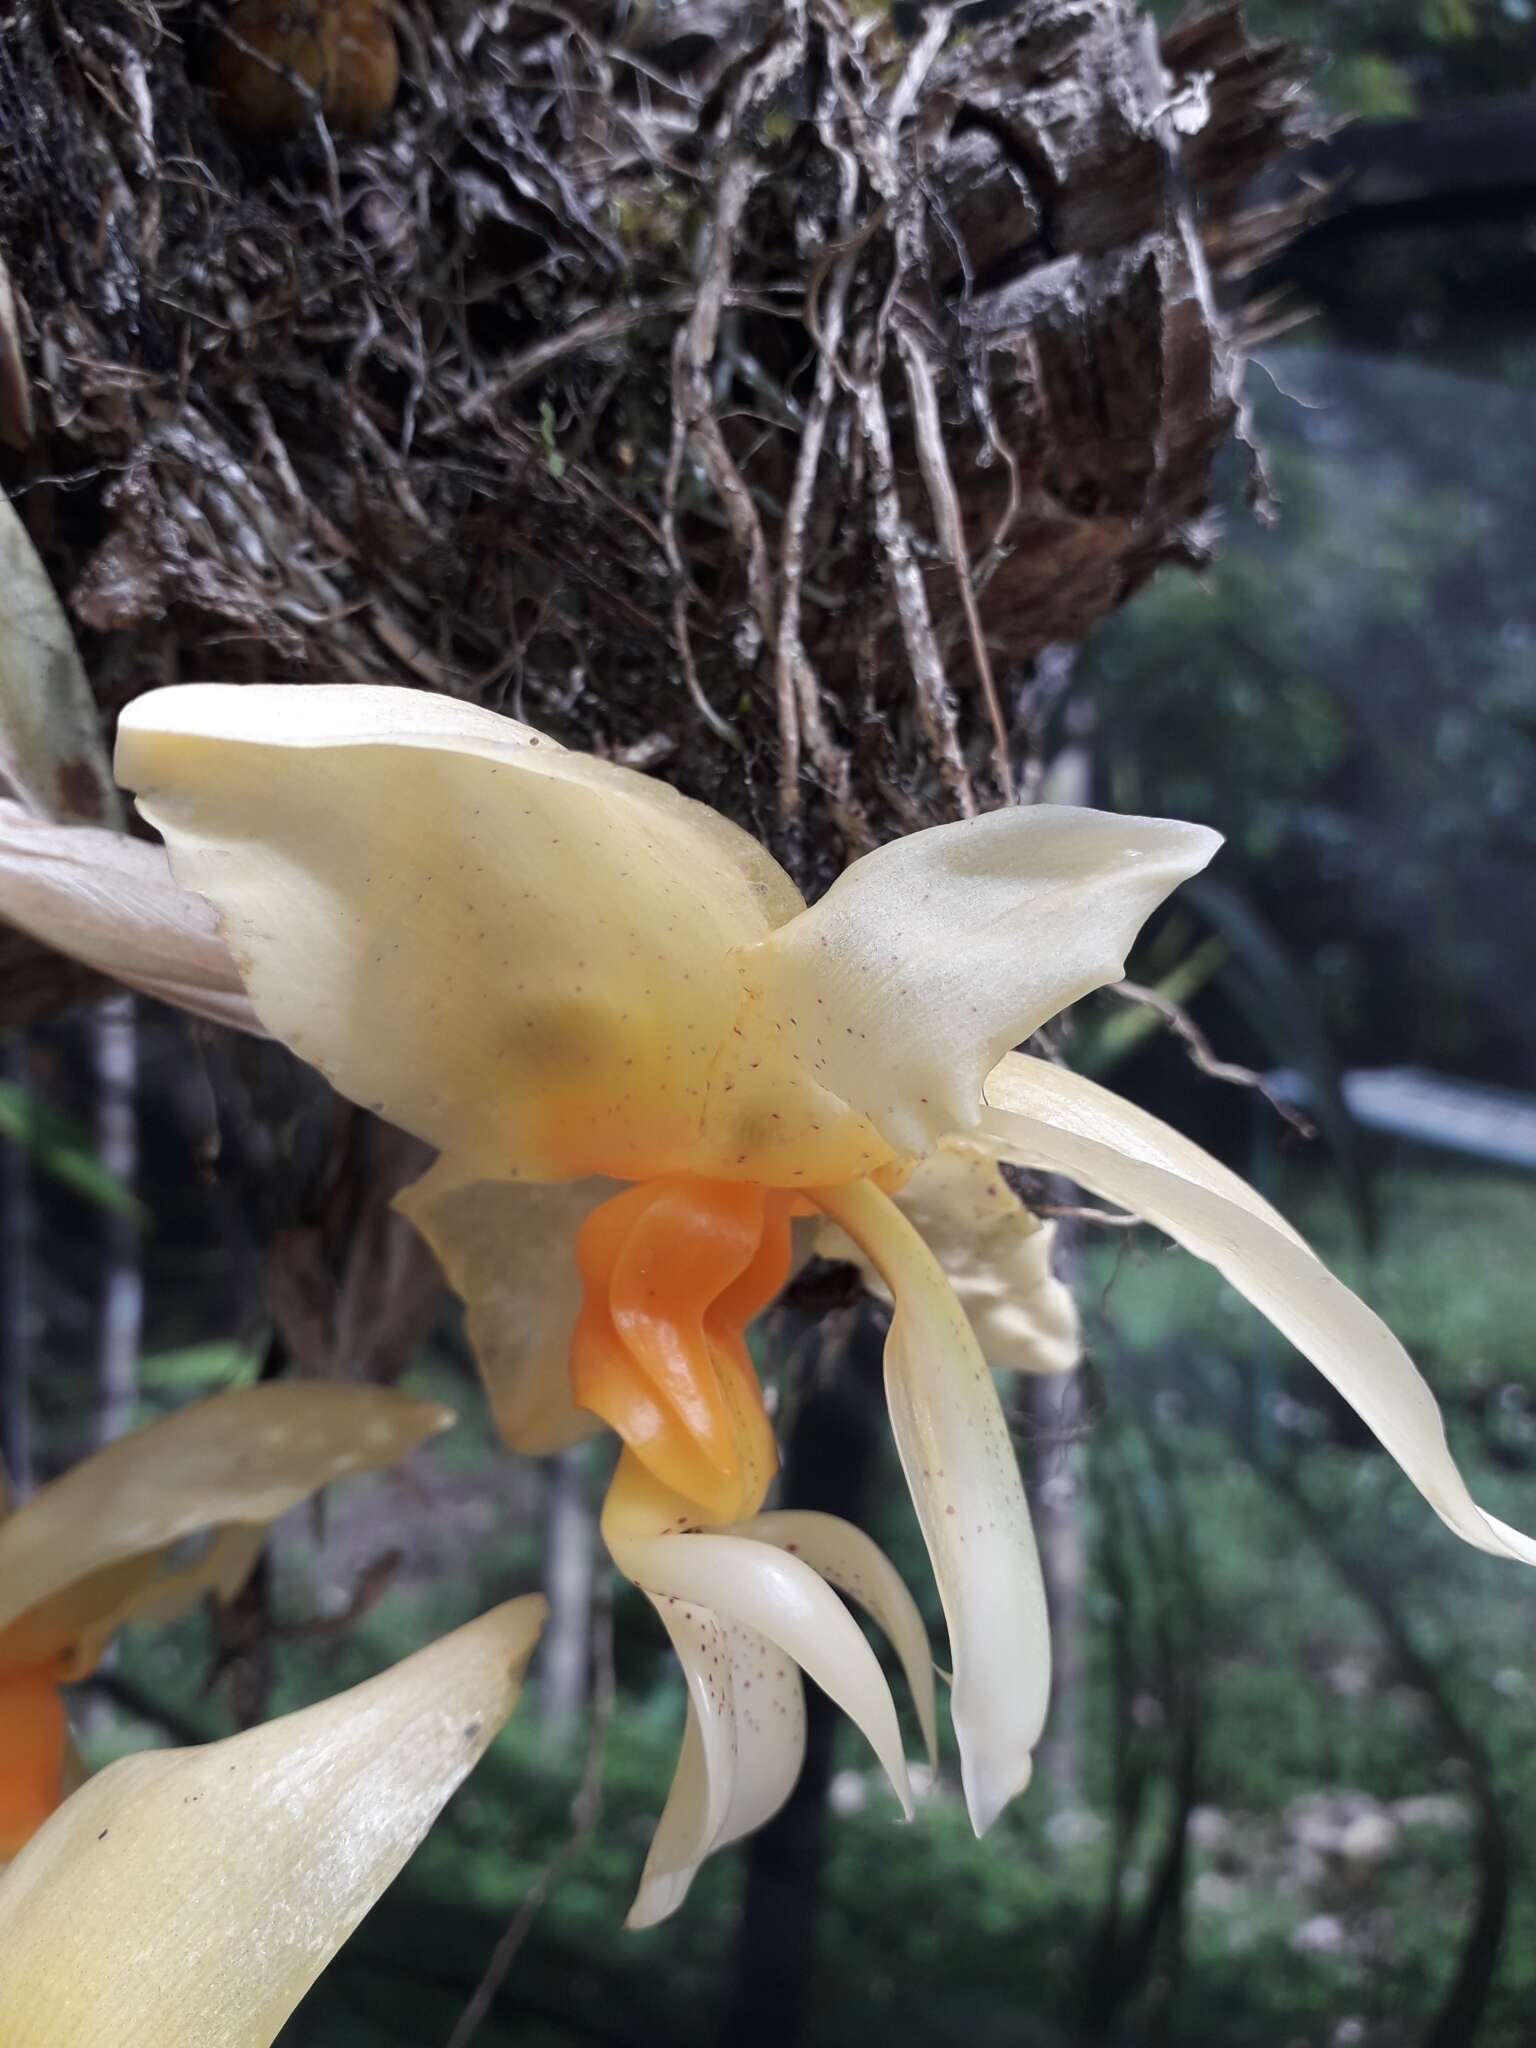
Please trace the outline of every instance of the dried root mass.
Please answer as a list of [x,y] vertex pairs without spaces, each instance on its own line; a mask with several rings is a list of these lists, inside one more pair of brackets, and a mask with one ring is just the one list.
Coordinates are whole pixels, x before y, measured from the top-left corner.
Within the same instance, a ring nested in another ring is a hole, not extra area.
[[1244,193],[1308,120],[1287,50],[1252,44],[1230,6],[1157,37],[1124,0],[1033,0],[982,28],[823,0],[643,8],[408,0],[388,18],[365,0],[20,3],[0,52],[0,100],[18,146],[0,167],[0,241],[17,303],[0,325],[0,460],[72,614],[106,714],[148,684],[205,675],[410,681],[481,699],[734,808],[813,886],[861,847],[912,825],[996,802],[1032,771],[1035,730],[1054,696],[1044,651],[1074,641],[1164,562],[1202,559],[1210,461],[1240,412],[1240,322],[1222,296],[1293,224],[1284,210],[1245,211]]

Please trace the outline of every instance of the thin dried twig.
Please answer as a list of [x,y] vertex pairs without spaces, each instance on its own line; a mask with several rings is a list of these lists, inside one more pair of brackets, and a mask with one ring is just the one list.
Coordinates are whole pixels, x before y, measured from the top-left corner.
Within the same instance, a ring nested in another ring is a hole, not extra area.
[[1208,1077],[1258,1092],[1299,1135],[1309,1140],[1317,1137],[1316,1127],[1295,1105],[1285,1101],[1262,1075],[1250,1068],[1217,1058],[1205,1034],[1180,1004],[1156,990],[1125,979],[1107,986],[1109,994],[1153,1010],[1166,1022],[1189,1051],[1193,1063]]
[[477,1987],[457,2020],[444,2048],[467,2048],[481,2027],[553,1887],[594,1834],[602,1815],[602,1777],[615,1698],[611,1580],[604,1578],[594,1590],[592,1640],[593,1662],[593,1697],[583,1770],[571,1808],[571,1832],[534,1877],[522,1902],[490,1955]]

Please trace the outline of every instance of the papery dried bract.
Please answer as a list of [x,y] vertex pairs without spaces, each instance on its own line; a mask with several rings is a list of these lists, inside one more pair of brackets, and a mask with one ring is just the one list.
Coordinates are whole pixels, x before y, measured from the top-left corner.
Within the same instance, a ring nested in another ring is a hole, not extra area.
[[121,806],[100,734],[94,698],[63,608],[14,505],[0,492],[0,768],[29,808],[46,818],[112,824],[121,817]]
[[262,1032],[233,960],[218,933],[216,919],[205,900],[175,883],[163,848],[98,827],[48,823],[12,800],[0,798],[0,916],[45,944],[134,989],[208,1019],[258,1035]]

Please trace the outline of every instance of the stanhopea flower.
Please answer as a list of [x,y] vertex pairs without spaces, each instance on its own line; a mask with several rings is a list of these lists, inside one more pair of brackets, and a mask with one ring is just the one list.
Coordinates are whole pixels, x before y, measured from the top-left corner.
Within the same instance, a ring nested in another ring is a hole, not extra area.
[[111,1765],[72,1796],[0,1877],[0,2040],[29,2048],[268,2048],[306,1991],[405,1863],[445,1803],[509,1717],[544,1614],[544,1602],[532,1595],[495,1609],[368,1682],[323,1703],[203,1748],[144,1752]]
[[1435,1404],[1400,1346],[1253,1191],[1177,1134],[1088,1081],[1012,1050],[1070,1002],[1116,976],[1140,923],[1219,843],[1205,827],[1056,807],[1011,809],[914,834],[858,860],[812,908],[749,836],[664,786],[445,697],[365,687],[191,686],[141,697],[122,718],[117,771],[166,840],[176,878],[213,902],[258,1019],[356,1099],[439,1147],[443,1158],[403,1200],[469,1305],[471,1334],[507,1441],[537,1453],[607,1422],[625,1444],[603,1519],[615,1561],[655,1602],[683,1663],[690,1699],[682,1755],[632,1917],[649,1923],[677,1905],[702,1857],[765,1820],[793,1784],[804,1744],[799,1671],[808,1670],[863,1729],[904,1804],[910,1801],[894,1706],[874,1655],[829,1584],[870,1608],[894,1639],[933,1742],[930,1665],[912,1600],[866,1537],[826,1518],[762,1512],[776,1456],[742,1330],[784,1282],[793,1218],[819,1212],[859,1249],[894,1300],[885,1375],[894,1435],[941,1592],[953,1665],[952,1711],[969,1810],[979,1833],[1027,1781],[1050,1684],[1044,1598],[1016,1462],[980,1344],[935,1256],[890,1192],[956,1137],[1001,1159],[1062,1173],[1145,1216],[1215,1265],[1335,1381],[1450,1525],[1482,1547],[1532,1560],[1536,1547],[1475,1508],[1449,1456]]
[[[93,1454],[0,1520],[0,1863],[16,1854],[77,1781],[61,1687],[92,1672],[117,1629],[131,1621],[163,1621],[189,1609],[205,1592],[227,1603],[247,1581],[272,1521],[332,1480],[391,1464],[455,1420],[451,1410],[385,1390],[358,1386],[271,1384],[208,1397]],[[195,1556],[181,1555],[189,1538],[207,1539]]]

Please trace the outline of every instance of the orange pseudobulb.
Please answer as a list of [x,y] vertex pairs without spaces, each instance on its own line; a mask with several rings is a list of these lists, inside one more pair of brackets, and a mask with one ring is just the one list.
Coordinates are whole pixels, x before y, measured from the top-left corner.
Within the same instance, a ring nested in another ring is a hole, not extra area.
[[0,1862],[14,1857],[61,1802],[67,1743],[67,1720],[57,1681],[57,1665],[50,1663],[0,1672]]
[[585,1298],[572,1343],[572,1384],[577,1402],[609,1423],[655,1478],[694,1504],[709,1523],[729,1523],[757,1511],[777,1465],[776,1448],[744,1337],[746,1325],[778,1292],[789,1273],[792,1196],[743,1183],[716,1182],[679,1173],[642,1183],[600,1205],[587,1219],[576,1245]]

